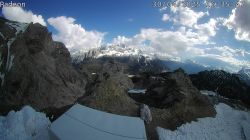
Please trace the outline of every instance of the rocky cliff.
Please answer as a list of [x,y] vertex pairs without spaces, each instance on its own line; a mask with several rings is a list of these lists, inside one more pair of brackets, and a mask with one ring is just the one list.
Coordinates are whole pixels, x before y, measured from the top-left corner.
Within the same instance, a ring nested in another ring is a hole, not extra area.
[[129,97],[126,91],[134,86],[130,78],[124,73],[123,69],[123,65],[113,60],[107,61],[103,63],[97,60],[93,60],[82,64],[79,67],[79,72],[87,75],[88,79],[88,83],[86,87],[86,95],[79,99],[78,102],[89,107],[108,112],[116,114],[124,115],[129,116],[138,116],[139,111],[139,107],[134,100]]
[[233,99],[240,100],[249,105],[250,105],[250,86],[249,86],[244,82],[240,79],[238,74],[233,74],[220,70],[214,70],[210,71],[204,71],[200,72],[197,74],[190,75],[191,79],[193,83],[198,89],[203,90],[208,90],[216,92],[220,95],[228,98]]
[[132,78],[132,80],[136,88],[142,89],[146,89],[146,93],[141,95],[130,95],[137,101],[149,105],[151,110],[152,116],[152,122],[146,125],[147,130],[150,135],[150,139],[157,139],[155,128],[159,126],[173,130],[183,124],[197,119],[197,118],[208,117],[214,116],[216,113],[211,102],[210,102],[206,96],[200,94],[199,90],[193,85],[189,77],[182,69],[175,70],[177,71],[157,74],[145,73],[136,76]]
[[1,104],[13,106],[20,106],[25,104],[29,104],[39,109],[45,109],[43,108],[53,107],[57,108],[74,103],[78,97],[83,96],[85,92],[85,86],[86,82],[83,76],[79,75],[74,69],[71,64],[71,59],[70,54],[66,47],[62,43],[53,41],[51,34],[48,32],[47,28],[39,24],[29,23],[31,24],[19,23],[0,18],[0,56],[1,60],[0,67],[0,80],[1,86],[0,88]]

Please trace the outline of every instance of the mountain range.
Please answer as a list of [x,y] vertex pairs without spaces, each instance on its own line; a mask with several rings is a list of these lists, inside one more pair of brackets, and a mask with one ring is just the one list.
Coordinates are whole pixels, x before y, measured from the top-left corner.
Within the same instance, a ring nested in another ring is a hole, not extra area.
[[[146,125],[146,129],[148,134],[148,139],[157,139],[156,128],[158,126],[173,130],[185,123],[196,120],[201,117],[214,117],[216,113],[213,100],[208,96],[201,94],[199,90],[208,90],[213,91],[226,98],[238,100],[248,107],[250,102],[250,87],[246,82],[249,77],[249,69],[244,69],[235,74],[220,70],[214,70],[214,68],[203,66],[192,61],[187,61],[183,62],[170,59],[160,59],[155,54],[146,53],[139,49],[135,48],[131,48],[124,45],[117,45],[111,44],[84,52],[71,53],[64,44],[53,40],[52,35],[47,28],[37,23],[20,23],[0,18],[0,108],[0,114],[4,115],[11,110],[20,108],[25,105],[29,105],[40,111],[44,112],[49,116],[53,117],[52,121],[65,112],[68,108],[77,103],[99,110],[115,114],[140,117],[138,111],[142,104],[147,104],[152,112],[153,121]],[[137,96],[127,93],[132,89],[145,91],[145,94]]]

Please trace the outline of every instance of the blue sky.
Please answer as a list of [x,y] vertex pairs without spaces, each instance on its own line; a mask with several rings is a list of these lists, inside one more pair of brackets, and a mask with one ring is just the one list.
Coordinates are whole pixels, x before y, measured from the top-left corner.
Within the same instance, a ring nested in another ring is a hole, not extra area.
[[[110,43],[122,43],[132,47],[139,48],[148,52],[154,52],[169,57],[178,57],[183,60],[187,59],[191,59],[199,63],[207,63],[203,65],[214,65],[234,71],[238,70],[242,67],[250,67],[250,17],[247,13],[250,9],[250,0],[240,0],[242,7],[226,7],[206,8],[203,0],[199,0],[200,4],[199,8],[181,7],[166,7],[162,9],[153,7],[154,0],[107,0],[103,1],[97,0],[82,0],[62,1],[58,0],[50,1],[46,0],[40,1],[20,0],[22,1],[15,0],[14,2],[25,2],[27,6],[15,12],[10,8],[6,8],[6,11],[2,10],[2,15],[9,19],[24,22],[34,22],[34,16],[41,16],[35,22],[42,21],[53,33],[53,38],[65,43],[69,50],[85,50],[97,47],[101,44]],[[168,0],[162,1],[159,2],[169,2]],[[232,1],[234,5],[237,1]],[[184,0],[178,0],[179,3]],[[189,2],[194,2],[194,0],[190,0]],[[166,19],[163,18],[165,14]]]
[[[106,0],[105,1],[99,0],[72,0],[71,2],[67,1],[57,0],[47,0],[31,2],[30,0],[22,0],[18,2],[25,2],[26,4],[25,9],[30,10],[34,13],[42,15],[46,19],[52,17],[63,16],[72,17],[76,19],[76,23],[80,24],[88,30],[97,30],[103,32],[108,32],[107,37],[106,35],[107,40],[110,40],[118,35],[122,35],[131,36],[139,32],[141,28],[155,27],[159,28],[160,27],[169,28],[165,27],[165,23],[161,22],[161,16],[157,8],[152,7],[152,0]],[[51,31],[55,31],[53,28],[49,27]],[[132,23],[129,19],[133,19]]]

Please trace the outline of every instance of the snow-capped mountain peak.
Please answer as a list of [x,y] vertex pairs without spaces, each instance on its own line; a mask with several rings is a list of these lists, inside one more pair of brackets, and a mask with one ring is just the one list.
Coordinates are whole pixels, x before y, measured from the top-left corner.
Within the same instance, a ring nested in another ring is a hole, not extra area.
[[145,59],[147,60],[151,60],[155,58],[156,56],[157,55],[147,53],[143,51],[140,49],[134,47],[130,47],[123,44],[106,44],[108,45],[104,45],[98,48],[92,49],[87,52],[80,51],[74,52],[76,53],[71,53],[72,56],[74,61],[80,62],[81,61],[88,58],[93,58],[110,57],[133,57],[138,58],[138,62],[141,57],[147,58]]
[[241,76],[239,77],[248,84],[250,85],[250,68],[243,68],[237,73]]
[[245,74],[244,75],[250,78],[250,68],[243,68],[237,73],[241,74]]

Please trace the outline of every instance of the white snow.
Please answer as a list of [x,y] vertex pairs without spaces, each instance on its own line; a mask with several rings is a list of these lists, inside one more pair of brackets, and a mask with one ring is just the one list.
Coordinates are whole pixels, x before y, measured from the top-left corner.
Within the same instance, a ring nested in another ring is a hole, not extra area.
[[[116,57],[123,56],[137,56],[142,55],[141,49],[140,50],[136,48],[128,47],[124,45],[109,45],[105,47],[104,46],[101,50],[101,53],[96,57],[99,58],[97,57],[108,56],[118,56]],[[143,54],[144,55],[145,55],[147,54]]]
[[9,62],[7,71],[9,71],[12,67],[13,65],[14,55],[11,55],[10,57],[10,61]]
[[16,39],[17,35],[21,32],[23,32],[27,29],[28,25],[29,24],[23,23],[18,23],[6,22],[6,24],[10,26],[10,27],[15,29],[16,31],[15,36],[16,34],[16,36],[12,38],[7,42],[8,52],[7,58],[6,69],[8,71],[10,70],[13,64],[13,62],[12,62],[14,58],[14,57],[15,56],[11,55],[10,50],[10,48],[12,44]]
[[77,140],[84,140],[82,139],[91,140],[146,140],[146,135],[144,123],[140,118],[136,117],[121,116],[96,110],[77,104],[76,104],[55,121],[51,124],[51,138],[53,139],[68,140],[72,139]]
[[24,106],[20,111],[14,112],[15,111],[10,111],[6,117],[0,116],[0,139],[7,140],[49,140],[48,127],[50,126],[50,122],[48,118],[46,118],[46,115],[42,113],[38,112],[36,112],[33,108],[29,106]]
[[0,36],[4,39],[5,39],[4,35],[0,32]]
[[18,35],[18,33],[23,32],[25,31],[28,26],[28,24],[27,23],[23,23],[15,22],[17,23],[11,22],[7,22],[5,23],[16,30],[16,33],[14,34]]
[[214,96],[228,100],[230,99],[224,96],[222,96],[215,92],[206,90],[201,90],[200,93],[204,95],[210,96]]
[[136,75],[131,75],[130,74],[126,75],[130,78],[136,77],[134,76]]
[[204,95],[211,96],[216,96],[218,95],[214,92],[213,91],[201,90],[200,93]]
[[127,46],[123,44],[106,44],[101,47],[90,50],[88,51],[90,52],[82,51],[82,50],[72,53],[71,51],[71,54],[74,59],[74,61],[78,62],[82,61],[85,57],[86,54],[89,57],[94,58],[107,57],[105,56],[111,57],[109,56],[116,57],[129,57],[131,56],[137,58],[138,62],[142,56],[145,57],[146,60],[145,61],[151,60],[155,58],[155,54],[153,53],[147,53],[143,51],[140,49],[132,47]]
[[216,106],[216,110],[217,114],[215,118],[209,117],[205,118],[201,118],[196,122],[194,121],[190,123],[185,124],[181,126],[174,131],[169,130],[158,127],[157,130],[159,136],[159,140],[250,140],[250,113],[244,111],[236,110],[225,104],[221,103],[217,105]]
[[243,68],[237,73],[244,75],[249,78],[250,78],[250,68]]
[[7,59],[6,66],[6,70],[9,70],[10,69],[9,65],[10,65],[9,61],[10,62],[9,58],[10,60],[10,48],[15,39],[16,38],[11,38],[7,43],[8,50]]
[[133,94],[145,94],[146,93],[146,89],[130,89],[129,91],[128,89],[128,93]]

